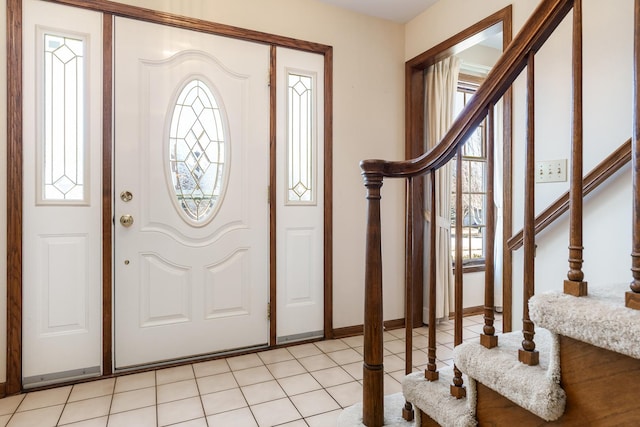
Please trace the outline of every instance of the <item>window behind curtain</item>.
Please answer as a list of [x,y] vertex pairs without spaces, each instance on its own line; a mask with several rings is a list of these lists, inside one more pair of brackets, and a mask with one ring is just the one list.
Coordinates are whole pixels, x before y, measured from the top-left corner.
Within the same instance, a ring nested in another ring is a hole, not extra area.
[[[485,119],[477,128],[464,144],[462,151],[462,169],[461,173],[462,185],[462,230],[463,266],[478,265],[483,265],[485,257],[486,217],[486,192],[485,179],[487,171],[486,156],[486,132]],[[481,79],[460,74],[458,88],[456,96],[455,114],[458,115],[473,96],[481,83]],[[456,164],[456,158],[452,159],[451,204],[451,238],[452,258],[455,259],[455,241],[458,231],[455,226],[457,212],[455,208],[457,175]]]

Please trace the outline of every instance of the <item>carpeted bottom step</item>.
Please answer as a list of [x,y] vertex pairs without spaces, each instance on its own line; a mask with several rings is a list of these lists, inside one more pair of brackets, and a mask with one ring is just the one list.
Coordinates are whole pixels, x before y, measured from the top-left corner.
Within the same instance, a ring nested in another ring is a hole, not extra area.
[[464,427],[478,425],[475,416],[475,381],[464,378],[467,389],[467,398],[457,399],[450,395],[450,388],[453,378],[453,367],[448,367],[439,370],[439,380],[431,382],[426,380],[422,372],[410,374],[403,379],[403,393],[406,399],[442,426],[447,427]]
[[454,359],[458,368],[465,374],[502,395],[527,410],[547,421],[554,421],[563,415],[566,403],[566,394],[560,386],[560,368],[558,336],[542,328],[536,328],[535,338],[536,348],[539,352],[540,363],[536,366],[528,366],[518,361],[518,351],[521,347],[522,333],[516,332],[498,335],[498,347],[489,350],[475,340],[465,342],[455,348]]

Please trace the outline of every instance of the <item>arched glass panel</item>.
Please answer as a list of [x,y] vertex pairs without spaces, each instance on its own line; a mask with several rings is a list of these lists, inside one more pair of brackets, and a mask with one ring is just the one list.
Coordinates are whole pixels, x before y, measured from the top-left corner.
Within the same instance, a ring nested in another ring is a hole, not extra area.
[[210,88],[202,80],[194,79],[187,83],[178,96],[172,116],[169,137],[169,167],[178,206],[189,220],[199,223],[204,223],[211,217],[224,189],[224,182],[226,157],[226,145],[223,121],[223,114]]

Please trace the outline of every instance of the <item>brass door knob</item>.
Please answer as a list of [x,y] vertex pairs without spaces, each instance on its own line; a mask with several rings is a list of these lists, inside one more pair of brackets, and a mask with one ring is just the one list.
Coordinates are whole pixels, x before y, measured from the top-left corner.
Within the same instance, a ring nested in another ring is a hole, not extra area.
[[132,216],[128,214],[121,216],[120,221],[121,225],[125,227],[130,227],[134,222],[134,220]]

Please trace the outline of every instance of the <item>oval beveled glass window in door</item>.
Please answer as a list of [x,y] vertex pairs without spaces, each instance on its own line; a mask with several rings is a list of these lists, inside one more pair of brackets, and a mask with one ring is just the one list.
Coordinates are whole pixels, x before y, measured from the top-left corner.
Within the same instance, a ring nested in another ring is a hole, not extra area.
[[225,170],[228,154],[224,122],[224,114],[210,88],[201,80],[195,79],[188,82],[179,94],[172,114],[169,138],[169,167],[176,204],[186,220],[195,225],[204,225],[212,218],[218,204],[221,200],[225,185]]

